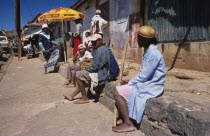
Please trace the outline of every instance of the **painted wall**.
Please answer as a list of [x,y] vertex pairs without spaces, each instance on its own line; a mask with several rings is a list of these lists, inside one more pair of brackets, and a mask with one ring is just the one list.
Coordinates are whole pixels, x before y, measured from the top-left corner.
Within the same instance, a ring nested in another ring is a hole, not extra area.
[[128,42],[129,46],[128,51],[128,60],[131,61],[138,62],[141,58],[141,53],[139,53],[139,49],[137,44],[136,33],[136,32],[139,27],[141,23],[140,10],[140,1],[138,0],[114,0],[110,1],[110,28],[111,46],[112,44],[114,49],[115,55],[116,57],[120,58],[122,57],[122,53],[126,42]]

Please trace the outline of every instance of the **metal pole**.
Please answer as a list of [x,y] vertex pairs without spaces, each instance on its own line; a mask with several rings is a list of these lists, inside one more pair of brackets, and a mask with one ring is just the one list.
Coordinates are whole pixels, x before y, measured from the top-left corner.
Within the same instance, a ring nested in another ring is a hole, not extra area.
[[20,24],[20,0],[14,0],[14,9],[15,15],[14,13],[15,17],[15,29],[18,35],[18,59],[20,62],[21,58],[21,53],[22,49],[21,46],[22,48],[21,39]]

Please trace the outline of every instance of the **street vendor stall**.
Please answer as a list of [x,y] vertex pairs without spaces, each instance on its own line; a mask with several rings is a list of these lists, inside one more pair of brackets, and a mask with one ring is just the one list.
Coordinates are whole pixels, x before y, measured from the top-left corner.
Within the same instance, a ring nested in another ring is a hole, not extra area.
[[[49,22],[61,22],[62,24],[62,37],[64,37],[64,21],[70,21],[85,17],[85,15],[75,10],[68,8],[55,8],[57,9],[53,9],[45,13],[38,18],[39,22],[41,20],[47,20]],[[65,63],[66,61],[66,50],[64,45],[64,53]]]

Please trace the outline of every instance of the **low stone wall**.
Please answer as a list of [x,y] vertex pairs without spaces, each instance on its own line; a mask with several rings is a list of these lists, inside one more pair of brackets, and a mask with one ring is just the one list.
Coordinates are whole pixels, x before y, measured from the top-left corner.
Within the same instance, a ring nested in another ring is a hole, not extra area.
[[[180,99],[176,97],[170,96],[168,92],[167,91],[164,95],[158,98],[148,99],[141,125],[140,126],[141,131],[142,131],[148,136],[204,136],[210,136],[210,112],[202,110],[202,107],[195,103],[191,101],[188,101]],[[116,86],[116,82],[110,82],[108,83],[107,83],[99,100],[99,102],[106,106],[106,107],[112,111],[113,111],[114,103],[112,92],[113,88]],[[64,77],[66,77],[67,65],[66,67],[65,65],[60,67],[59,73]]]

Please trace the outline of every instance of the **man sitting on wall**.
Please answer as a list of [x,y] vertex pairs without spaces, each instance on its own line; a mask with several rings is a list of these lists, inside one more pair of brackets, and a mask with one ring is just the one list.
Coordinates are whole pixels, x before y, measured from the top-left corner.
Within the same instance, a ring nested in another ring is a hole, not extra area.
[[[92,46],[95,51],[94,50],[93,56],[92,65],[86,68],[84,69],[86,70],[78,71],[76,74],[76,81],[78,85],[78,86],[74,92],[68,96],[68,100],[73,100],[73,99],[77,94],[81,92],[82,96],[82,98],[81,99],[74,102],[74,104],[82,104],[89,103],[89,100],[86,93],[85,89],[85,85],[90,85],[91,81],[92,78],[97,79],[98,83],[98,85],[102,85],[106,83],[108,79],[109,60],[109,51],[107,47],[103,44],[102,37],[100,34],[95,34],[91,36],[90,41],[92,42]],[[90,78],[90,74],[92,74],[91,76]],[[91,77],[94,76],[96,77]]]
[[139,47],[143,47],[144,49],[144,53],[141,67],[140,72],[138,75],[129,81],[122,81],[123,86],[117,86],[113,93],[116,104],[119,111],[122,116],[122,119],[118,120],[117,123],[120,126],[113,128],[113,131],[120,133],[121,132],[125,132],[134,131],[135,129],[134,125],[133,124],[130,119],[130,118],[136,120],[137,123],[140,123],[142,119],[143,114],[145,107],[146,101],[150,98],[158,97],[159,96],[163,93],[165,77],[166,73],[165,68],[165,64],[162,56],[157,46],[157,40],[155,37],[155,31],[152,27],[148,26],[143,26],[139,28],[138,33],[138,39]]

